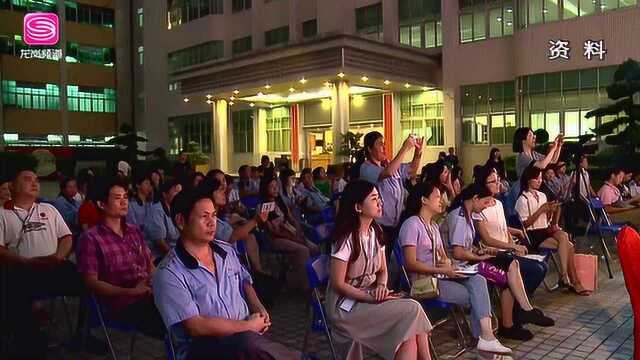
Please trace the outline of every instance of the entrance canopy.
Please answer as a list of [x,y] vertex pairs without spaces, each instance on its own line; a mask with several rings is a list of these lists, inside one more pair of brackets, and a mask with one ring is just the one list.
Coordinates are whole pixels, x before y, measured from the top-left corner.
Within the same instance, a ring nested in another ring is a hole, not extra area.
[[209,99],[226,99],[233,102],[237,99],[253,102],[263,102],[267,104],[300,102],[324,97],[330,82],[342,80],[349,83],[353,93],[366,93],[377,90],[382,91],[402,91],[436,87],[440,82],[440,58],[428,55],[418,50],[390,45],[358,37],[346,35],[338,35],[286,47],[278,47],[237,57],[227,61],[200,64],[173,74],[172,81],[181,81],[181,91],[186,96],[205,96]]

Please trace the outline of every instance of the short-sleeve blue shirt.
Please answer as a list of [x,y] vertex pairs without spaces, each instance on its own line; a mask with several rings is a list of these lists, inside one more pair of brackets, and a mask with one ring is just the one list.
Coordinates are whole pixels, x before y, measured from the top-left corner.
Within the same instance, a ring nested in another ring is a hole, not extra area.
[[165,240],[170,247],[175,246],[180,236],[180,234],[161,202],[155,202],[149,209],[146,214],[146,218],[144,222],[145,226],[144,228],[145,240],[151,250],[154,257],[158,258],[163,256],[156,244],[156,240]]
[[[476,233],[473,220],[466,216],[464,207],[461,206],[451,211],[447,216],[449,243],[450,247],[456,246],[460,246],[467,250],[472,250]],[[462,266],[467,265],[467,261],[462,261],[456,260],[456,264]]]
[[383,214],[381,218],[376,220],[380,225],[396,227],[399,223],[400,217],[404,207],[405,190],[402,182],[409,177],[410,164],[402,164],[398,170],[391,176],[379,181],[379,177],[384,168],[369,162],[366,162],[361,165],[360,172],[360,178],[373,184],[375,184],[383,201]]
[[176,354],[178,359],[186,358],[192,340],[186,333],[181,323],[185,320],[198,316],[223,318],[233,320],[246,320],[250,314],[248,306],[243,296],[243,286],[245,282],[252,283],[252,279],[247,271],[241,264],[233,247],[222,241],[215,240],[210,243],[215,262],[217,275],[213,273],[186,251],[180,240],[160,264],[153,278],[153,290],[155,303],[167,328],[171,329],[176,341]]

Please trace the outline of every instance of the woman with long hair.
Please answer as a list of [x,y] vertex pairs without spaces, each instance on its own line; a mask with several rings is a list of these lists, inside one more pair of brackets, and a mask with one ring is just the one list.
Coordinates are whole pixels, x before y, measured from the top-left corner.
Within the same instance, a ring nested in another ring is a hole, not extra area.
[[564,143],[564,139],[562,135],[558,135],[551,144],[546,155],[541,154],[535,151],[536,141],[536,136],[531,128],[527,127],[522,127],[515,130],[512,148],[513,152],[517,154],[516,161],[516,170],[518,178],[520,178],[525,168],[526,168],[533,163],[535,167],[542,169],[546,168],[549,164],[556,163],[559,159],[562,149]]
[[319,254],[319,248],[305,238],[302,232],[297,230],[301,228],[279,194],[279,189],[277,179],[273,178],[262,177],[260,185],[260,189],[262,204],[258,204],[257,209],[260,209],[263,204],[270,203],[275,203],[275,207],[268,215],[265,225],[270,237],[271,246],[276,250],[283,251],[290,254],[290,259],[293,264],[294,270],[293,274],[296,285],[304,290],[308,288],[305,269],[305,264],[312,254]]
[[495,169],[500,179],[507,179],[507,175],[505,165],[501,155],[501,150],[495,147],[490,150],[489,157],[485,163],[485,167],[490,167]]
[[516,201],[515,208],[527,232],[530,242],[529,251],[537,251],[541,248],[557,249],[559,254],[561,271],[559,283],[562,287],[568,288],[580,295],[586,296],[591,294],[579,282],[575,268],[574,257],[575,250],[568,234],[559,227],[557,223],[552,223],[553,215],[560,204],[556,202],[547,202],[546,196],[539,190],[542,183],[542,169],[532,165],[525,169],[520,180],[521,192]]
[[[408,136],[398,153],[392,160],[388,161],[385,149],[384,137],[377,130],[364,135],[364,152],[366,159],[359,167],[359,175],[361,179],[376,185],[383,202],[383,215],[378,221],[391,242],[396,236],[401,214],[404,207],[404,187],[403,182],[416,174],[421,159],[424,141],[424,137],[417,139],[412,135]],[[402,159],[412,149],[414,149],[414,155],[411,163],[402,164]]]
[[477,347],[479,351],[495,353],[511,353],[510,349],[502,345],[494,336],[491,323],[491,306],[486,279],[480,275],[463,276],[456,272],[457,268],[453,266],[445,251],[438,227],[433,218],[442,213],[444,209],[440,198],[441,194],[439,188],[432,182],[422,182],[417,185],[407,199],[406,219],[402,224],[399,234],[399,242],[402,247],[407,270],[411,275],[411,280],[415,281],[420,275],[445,276],[438,281],[439,296],[437,300],[471,307],[472,328],[473,336],[478,339]]
[[430,359],[428,340],[428,335],[432,327],[420,304],[414,300],[404,298],[390,291],[387,286],[388,277],[384,247],[384,237],[382,229],[374,220],[382,216],[382,207],[380,195],[372,183],[360,180],[348,184],[343,194],[335,229],[332,235],[330,278],[330,284],[327,288],[327,311],[330,322],[337,331],[348,336],[354,341],[344,344],[349,350],[340,357],[352,360],[361,359],[362,349],[358,346],[363,345],[372,350],[385,359]]
[[[529,322],[541,326],[551,326],[555,324],[553,320],[547,317],[539,310],[532,307],[528,296],[533,294],[538,285],[543,281],[547,270],[546,263],[524,257],[528,252],[527,248],[514,242],[511,236],[516,236],[522,239],[524,235],[522,231],[508,227],[501,200],[495,199],[492,205],[487,207],[481,212],[473,214],[474,225],[487,252],[498,256],[487,261],[507,273],[508,280],[507,287],[501,289],[500,297],[501,305],[501,326],[499,334],[504,337],[522,340],[528,340],[534,336],[521,326]],[[499,194],[500,182],[496,171],[492,168],[485,168],[483,174],[477,179],[476,184],[487,189],[493,197]],[[514,322],[514,306],[516,318]]]

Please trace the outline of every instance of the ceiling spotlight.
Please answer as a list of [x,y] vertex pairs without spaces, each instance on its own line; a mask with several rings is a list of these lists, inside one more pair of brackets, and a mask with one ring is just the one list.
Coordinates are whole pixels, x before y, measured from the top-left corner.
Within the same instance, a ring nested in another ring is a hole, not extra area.
[[263,87],[267,90],[269,90],[271,87],[271,85],[269,84],[267,84]]
[[236,99],[235,96],[230,96],[229,100],[230,99],[232,101]]
[[411,85],[409,83],[405,83],[404,86],[405,88],[409,88]]
[[433,88],[425,86],[423,87],[422,88],[423,91],[428,91],[432,89]]
[[340,72],[336,75],[341,78],[342,78],[346,76],[343,72]]
[[270,109],[273,109],[274,107],[273,103],[272,105],[271,103],[269,106]]
[[211,103],[212,105],[213,101],[209,99],[205,101],[207,102],[206,103],[210,105]]
[[259,97],[265,96],[264,95],[264,93],[262,92],[258,92],[256,96]]
[[298,81],[302,84],[308,83],[307,82],[308,80],[307,79],[303,77],[304,78],[302,78]]
[[365,75],[366,76],[362,76],[361,79],[363,82],[367,82],[369,78]]
[[330,87],[331,85],[332,84],[328,81],[325,81],[324,84],[325,87]]
[[189,98],[186,97],[182,100],[186,103],[190,101]]
[[250,107],[254,107],[256,105],[254,103],[250,103],[249,105]]
[[228,104],[229,106],[233,106],[234,104],[233,100],[232,102],[231,100]]
[[233,90],[233,94],[238,95],[240,91],[238,89],[234,89],[236,90]]
[[295,92],[295,88],[291,87],[287,90],[291,93]]
[[211,94],[207,94],[206,97],[207,99],[211,99],[212,97],[212,95]]
[[384,85],[388,85],[391,84],[391,81],[387,80],[384,80]]

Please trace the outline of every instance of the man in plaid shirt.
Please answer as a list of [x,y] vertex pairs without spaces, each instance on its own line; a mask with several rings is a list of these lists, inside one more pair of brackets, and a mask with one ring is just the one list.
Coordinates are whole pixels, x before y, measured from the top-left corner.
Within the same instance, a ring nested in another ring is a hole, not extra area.
[[155,270],[149,249],[144,240],[143,234],[138,226],[127,223],[128,201],[127,186],[116,179],[112,179],[98,192],[97,203],[104,216],[103,221],[83,234],[78,241],[77,248],[78,270],[83,276],[85,285],[99,300],[108,316],[125,323],[133,325],[144,334],[162,339],[164,335],[164,326],[153,301],[151,278]]

